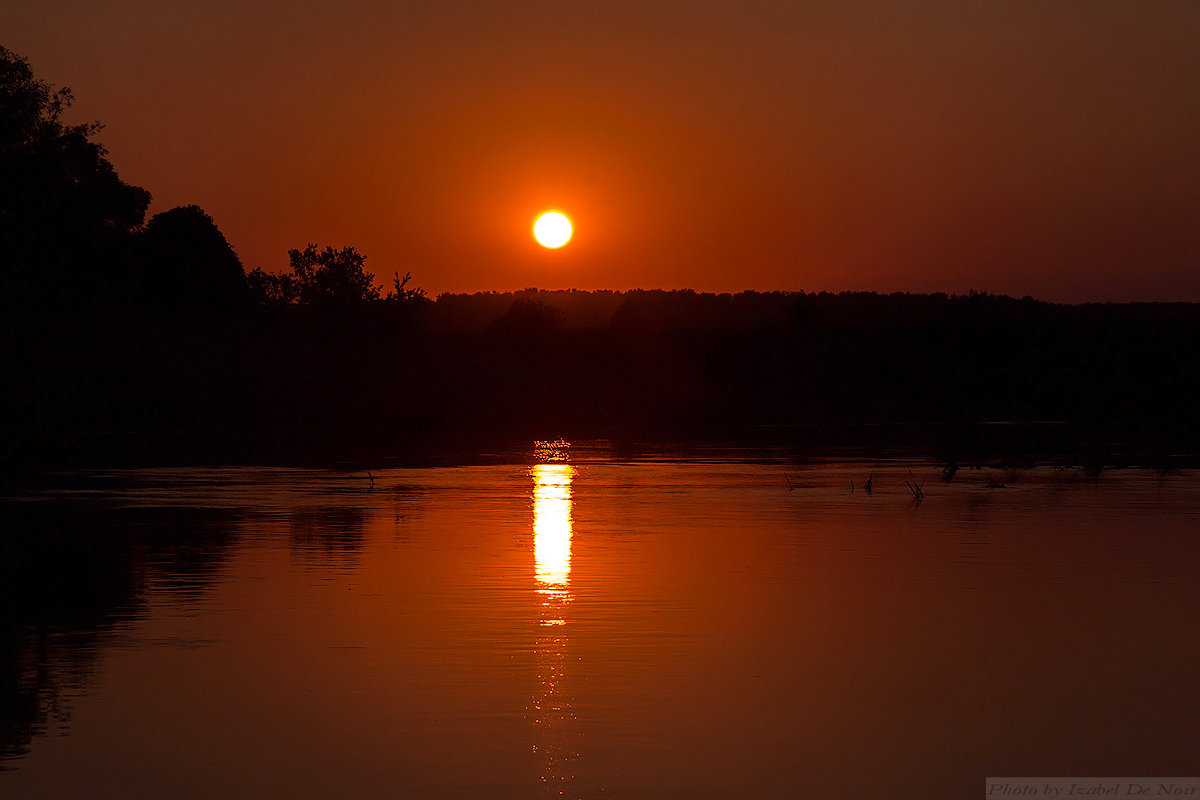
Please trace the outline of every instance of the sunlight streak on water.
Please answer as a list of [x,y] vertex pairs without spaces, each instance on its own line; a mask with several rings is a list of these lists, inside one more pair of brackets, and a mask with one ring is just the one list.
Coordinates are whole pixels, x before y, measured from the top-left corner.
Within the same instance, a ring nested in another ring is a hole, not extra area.
[[536,640],[538,688],[529,711],[540,735],[535,748],[544,759],[541,781],[544,791],[549,795],[562,794],[574,779],[573,763],[579,756],[573,745],[578,733],[572,699],[565,686],[568,641],[565,611],[571,599],[569,587],[571,567],[572,522],[571,515],[571,484],[576,470],[567,463],[536,464],[532,469],[534,513],[533,517],[536,590],[541,599],[538,623],[548,630]]
[[575,469],[567,464],[539,464],[532,468],[533,479],[535,562],[538,591],[547,597],[547,604],[553,598],[569,599],[569,585],[571,565],[571,483]]

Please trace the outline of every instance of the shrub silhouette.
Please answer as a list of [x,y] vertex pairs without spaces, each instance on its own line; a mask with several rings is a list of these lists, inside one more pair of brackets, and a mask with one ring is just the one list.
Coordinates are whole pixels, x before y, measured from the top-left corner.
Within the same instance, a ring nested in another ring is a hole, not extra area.
[[188,205],[155,215],[136,236],[139,301],[149,307],[190,308],[209,310],[230,310],[243,307],[250,301],[250,291],[241,262],[210,216],[197,206]]

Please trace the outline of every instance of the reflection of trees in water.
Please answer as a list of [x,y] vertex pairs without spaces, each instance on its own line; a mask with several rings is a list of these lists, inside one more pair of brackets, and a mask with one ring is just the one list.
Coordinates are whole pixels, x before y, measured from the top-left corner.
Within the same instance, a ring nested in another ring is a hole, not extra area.
[[353,507],[323,507],[298,510],[291,518],[291,539],[294,550],[302,559],[323,564],[331,561],[344,561],[356,557],[363,547],[366,516],[364,510]]
[[231,547],[235,532],[241,523],[241,513],[224,509],[158,509],[152,517],[138,522],[139,541],[147,558],[148,576],[152,588],[166,590],[176,594],[193,595],[203,593],[213,584],[231,556]]
[[227,559],[240,516],[237,511],[181,508],[117,509],[90,504],[37,502],[0,504],[0,675],[0,763],[27,753],[34,738],[70,720],[70,696],[86,690],[104,649],[146,611],[146,591],[151,588],[189,595],[200,593],[212,584]]

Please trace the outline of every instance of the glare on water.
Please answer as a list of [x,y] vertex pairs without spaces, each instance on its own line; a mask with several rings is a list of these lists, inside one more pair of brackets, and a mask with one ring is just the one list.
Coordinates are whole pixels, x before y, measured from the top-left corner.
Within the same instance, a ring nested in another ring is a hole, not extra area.
[[575,470],[567,463],[535,464],[531,470],[533,481],[533,515],[535,569],[538,594],[543,597],[538,623],[546,628],[536,642],[538,685],[529,713],[540,734],[533,748],[544,758],[542,781],[548,790],[559,791],[573,779],[572,764],[579,754],[572,749],[578,733],[570,727],[574,719],[570,697],[563,686],[567,665],[567,641],[565,610],[571,599],[569,588],[571,565],[572,524],[571,517],[571,483]]
[[539,591],[551,597],[567,598],[571,566],[571,482],[575,469],[567,464],[539,464],[532,467],[533,481],[535,562]]

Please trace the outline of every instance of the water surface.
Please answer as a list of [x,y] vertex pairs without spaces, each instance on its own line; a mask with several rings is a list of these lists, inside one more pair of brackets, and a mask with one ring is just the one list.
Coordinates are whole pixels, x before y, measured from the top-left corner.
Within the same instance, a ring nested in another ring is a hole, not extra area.
[[[1092,481],[1074,470],[962,471],[948,484],[923,462],[795,462],[778,454],[615,457],[604,447],[541,447],[484,466],[355,472],[212,468],[60,474],[36,489],[7,492],[2,505],[3,624],[0,725],[0,795],[6,797],[730,797],[977,797],[987,775],[1195,775],[1200,651],[1200,481],[1193,475],[1113,470]],[[923,480],[927,499],[914,505],[904,479]]]

